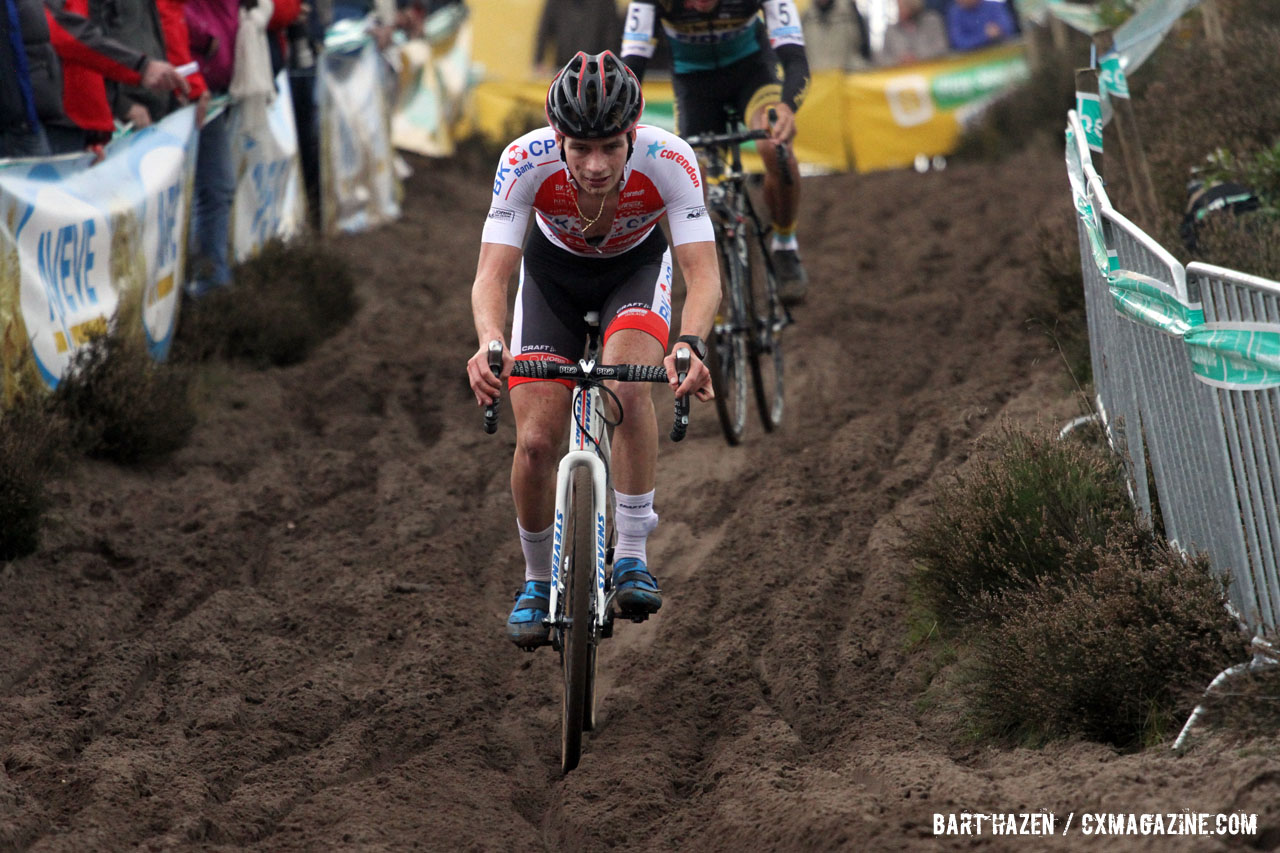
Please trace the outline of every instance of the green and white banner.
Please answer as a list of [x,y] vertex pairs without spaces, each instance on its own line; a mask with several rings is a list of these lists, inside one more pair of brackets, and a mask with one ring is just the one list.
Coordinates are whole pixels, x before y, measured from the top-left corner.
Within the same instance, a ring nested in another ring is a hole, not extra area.
[[[175,327],[186,254],[185,238],[191,199],[195,144],[193,107],[185,108],[147,128],[111,143],[102,162],[93,166],[89,157],[22,162],[0,169],[0,323],[4,326],[4,375],[7,391],[21,362],[29,363],[48,387],[56,387],[78,349],[113,321],[139,330],[156,360],[166,357]],[[27,346],[33,358],[25,360]]]
[[1213,322],[1201,325],[1187,332],[1183,338],[1188,348],[1194,375],[1201,381],[1216,387],[1235,390],[1255,390],[1280,387],[1280,326],[1273,324],[1242,322]]
[[1119,270],[1107,275],[1108,285],[1116,311],[1132,321],[1158,330],[1167,334],[1180,337],[1192,329],[1203,324],[1203,311],[1199,305],[1188,305],[1180,300],[1172,286],[1149,276],[1125,270]]

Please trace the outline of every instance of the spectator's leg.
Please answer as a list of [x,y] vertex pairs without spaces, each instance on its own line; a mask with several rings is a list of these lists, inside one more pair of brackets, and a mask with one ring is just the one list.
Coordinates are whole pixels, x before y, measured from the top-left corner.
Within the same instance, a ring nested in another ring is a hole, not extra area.
[[199,136],[191,227],[191,273],[188,277],[187,288],[190,295],[198,296],[214,288],[230,284],[229,243],[231,209],[235,188],[235,178],[230,136],[229,111],[224,111],[216,118],[206,123]]
[[34,130],[20,131],[0,131],[0,159],[10,158],[48,157],[51,153],[48,141],[43,128],[37,125]]
[[87,148],[87,142],[85,133],[81,128],[56,125],[45,125],[45,132],[49,152],[54,155],[84,152]]

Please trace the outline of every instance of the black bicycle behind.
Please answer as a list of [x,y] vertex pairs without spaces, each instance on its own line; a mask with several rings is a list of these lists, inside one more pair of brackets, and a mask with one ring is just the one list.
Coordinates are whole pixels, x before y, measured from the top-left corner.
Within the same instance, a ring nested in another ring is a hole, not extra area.
[[[747,419],[747,370],[751,375],[759,413],[766,432],[780,426],[784,412],[783,331],[793,320],[780,298],[778,279],[766,238],[772,232],[759,215],[748,186],[749,177],[742,167],[740,146],[745,142],[768,138],[768,131],[741,129],[726,133],[696,135],[686,139],[691,146],[703,152],[709,209],[712,214],[726,292],[724,305],[717,317],[709,346],[708,365],[712,375],[717,411],[726,440],[731,446],[740,443]],[[790,180],[787,148],[778,146],[784,180]],[[729,127],[740,127],[737,117],[730,112]]]

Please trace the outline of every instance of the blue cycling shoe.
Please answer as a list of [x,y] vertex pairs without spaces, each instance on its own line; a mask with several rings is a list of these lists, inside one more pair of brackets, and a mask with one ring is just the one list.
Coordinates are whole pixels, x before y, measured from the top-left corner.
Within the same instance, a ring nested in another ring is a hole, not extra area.
[[517,594],[514,606],[507,623],[507,634],[513,643],[522,648],[530,650],[548,642],[549,626],[545,621],[548,616],[550,581],[526,581],[521,591]]
[[662,596],[656,580],[648,570],[644,561],[636,558],[623,558],[616,562],[613,569],[613,582],[615,590],[615,602],[624,616],[651,614],[657,612],[662,604]]

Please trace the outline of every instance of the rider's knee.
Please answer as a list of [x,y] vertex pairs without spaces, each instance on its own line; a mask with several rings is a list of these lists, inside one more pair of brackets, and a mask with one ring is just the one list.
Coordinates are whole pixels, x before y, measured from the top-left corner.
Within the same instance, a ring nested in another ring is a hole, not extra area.
[[522,432],[518,431],[516,453],[523,463],[533,468],[547,468],[556,466],[561,450],[559,439],[549,430],[527,429]]

